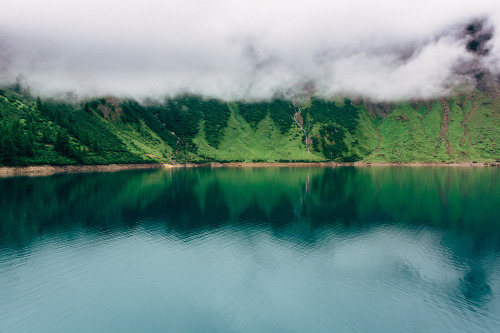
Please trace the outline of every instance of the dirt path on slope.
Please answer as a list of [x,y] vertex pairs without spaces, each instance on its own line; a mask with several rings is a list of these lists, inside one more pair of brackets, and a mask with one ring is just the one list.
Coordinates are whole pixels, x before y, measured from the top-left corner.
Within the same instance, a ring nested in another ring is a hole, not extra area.
[[460,141],[460,145],[462,145],[466,138],[468,138],[470,144],[470,132],[465,123],[469,121],[472,116],[474,112],[475,102],[472,94],[470,94],[471,102],[471,110],[469,114],[465,114],[465,112],[463,108],[462,109],[463,117],[463,121],[460,123],[465,132]]
[[174,159],[174,157],[178,154],[180,146],[180,142],[181,138],[176,136],[174,132],[170,132],[177,138],[176,147],[176,149],[174,153],[169,157],[169,159],[171,162],[175,162]]
[[449,119],[451,111],[448,102],[441,98],[439,100],[444,111],[443,118],[443,124],[440,131],[440,136],[441,140],[445,142],[447,154],[451,157],[453,157],[453,151],[448,140],[446,139],[445,135],[448,129],[449,123]]
[[376,148],[374,148],[370,154],[365,157],[365,159],[371,156],[379,149],[381,142],[381,138],[380,134],[378,130],[379,128],[382,124],[385,119],[384,117],[381,122],[381,123],[376,126],[375,130],[376,136],[377,134],[378,142]]

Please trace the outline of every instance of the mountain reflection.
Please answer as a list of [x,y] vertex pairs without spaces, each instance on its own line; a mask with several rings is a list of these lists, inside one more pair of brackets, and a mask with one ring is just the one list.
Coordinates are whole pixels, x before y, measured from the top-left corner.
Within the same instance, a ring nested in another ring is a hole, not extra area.
[[[494,331],[498,325],[500,264],[499,170],[494,168],[401,168],[380,167],[344,168],[203,168],[58,175],[47,177],[0,178],[0,282],[4,287],[0,292],[0,306],[6,314],[0,320],[15,320],[35,326],[55,312],[57,317],[52,323],[76,313],[74,304],[84,304],[90,324],[103,313],[116,313],[113,323],[133,316],[145,318],[159,309],[170,323],[180,313],[186,314],[185,321],[190,323],[194,312],[205,329],[215,322],[233,323],[234,317],[223,317],[233,313],[248,319],[241,327],[284,316],[291,327],[307,322],[299,331],[330,331],[340,319],[356,317],[366,321],[359,330],[388,331]],[[28,312],[37,303],[38,317]],[[218,326],[213,330],[230,331],[230,326]],[[325,329],[317,329],[322,319]]]
[[3,246],[25,247],[40,235],[82,229],[91,232],[108,232],[131,229],[139,226],[157,231],[172,232],[181,237],[205,230],[241,224],[270,228],[278,236],[284,231],[290,239],[289,229],[300,230],[307,233],[294,232],[292,236],[299,242],[315,240],[315,234],[327,228],[362,231],[378,225],[396,225],[403,228],[428,227],[446,231],[448,235],[465,233],[474,240],[480,240],[474,251],[480,251],[485,244],[498,250],[500,222],[495,208],[500,206],[498,169],[421,168],[260,168],[238,169],[184,169],[85,174],[70,174],[31,178],[24,177],[0,179],[0,208],[1,212],[0,241]]

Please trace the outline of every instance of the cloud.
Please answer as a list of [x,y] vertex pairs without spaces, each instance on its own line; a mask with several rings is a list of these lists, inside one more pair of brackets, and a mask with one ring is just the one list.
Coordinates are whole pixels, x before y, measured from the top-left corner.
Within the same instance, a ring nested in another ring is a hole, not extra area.
[[326,97],[341,94],[367,97],[377,100],[392,100],[411,98],[425,98],[447,94],[452,87],[472,81],[479,68],[497,72],[500,55],[500,40],[494,29],[500,24],[500,13],[496,0],[458,1],[451,3],[447,0],[421,1],[415,3],[392,0],[309,1],[219,0],[146,0],[138,1],[88,0],[84,2],[20,0],[3,0],[0,15],[0,81],[11,82],[20,74],[24,75],[32,89],[42,94],[52,94],[73,91],[80,95],[116,94],[136,97],[177,93],[187,91],[224,98],[268,98],[279,92],[288,92],[305,88]]

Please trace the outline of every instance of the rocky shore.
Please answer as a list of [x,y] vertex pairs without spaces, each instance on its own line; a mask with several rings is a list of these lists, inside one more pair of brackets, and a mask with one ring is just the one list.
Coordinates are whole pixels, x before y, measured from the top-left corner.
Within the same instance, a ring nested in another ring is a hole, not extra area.
[[287,162],[283,163],[277,162],[232,162],[230,163],[187,164],[165,164],[161,163],[149,164],[124,164],[102,165],[78,165],[56,166],[47,165],[18,167],[0,167],[0,177],[27,176],[46,176],[61,173],[79,173],[102,172],[112,172],[124,170],[145,169],[162,169],[186,167],[204,167],[221,168],[219,167],[241,168],[256,167],[254,168],[267,167],[343,167],[347,166],[360,167],[380,166],[403,167],[500,167],[500,162],[473,162],[451,163],[425,163],[421,162],[403,163],[370,163],[364,162],[346,163],[324,162]]
[[101,172],[111,172],[124,170],[143,169],[149,169],[170,168],[174,165],[166,164],[115,164],[113,165],[77,165],[57,166],[45,165],[21,167],[0,167],[0,177],[25,176],[46,176],[59,173],[78,173]]

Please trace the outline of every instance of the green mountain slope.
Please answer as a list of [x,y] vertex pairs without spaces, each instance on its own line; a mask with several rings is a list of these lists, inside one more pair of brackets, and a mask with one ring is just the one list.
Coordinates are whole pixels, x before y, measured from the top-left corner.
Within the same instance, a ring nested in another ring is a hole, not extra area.
[[295,102],[283,99],[257,102],[228,102],[191,95],[183,95],[157,102],[139,103],[135,100],[106,97],[79,102],[35,98],[21,87],[0,87],[0,165],[150,163],[192,162],[196,163],[241,161],[252,162],[319,161],[353,162],[357,161],[376,162],[492,162],[500,159],[500,116],[499,97],[477,90],[450,98],[431,101],[416,101],[382,105],[362,101],[340,100],[323,100],[314,97]]

